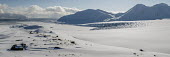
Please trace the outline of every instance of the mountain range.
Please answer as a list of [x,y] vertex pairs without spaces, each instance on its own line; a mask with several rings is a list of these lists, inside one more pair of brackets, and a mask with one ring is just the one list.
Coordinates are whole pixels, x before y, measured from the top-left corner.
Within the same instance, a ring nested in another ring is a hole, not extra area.
[[153,20],[166,18],[170,18],[170,6],[166,5],[168,4],[161,3],[160,4],[156,4],[156,5],[149,7],[151,6],[146,6],[142,4],[138,4],[126,12],[125,14],[118,18],[118,20],[123,21],[128,21],[143,20]]
[[157,4],[152,6],[147,6],[142,4],[138,4],[131,8],[131,9],[124,13],[120,13],[116,14],[111,13],[98,9],[97,10],[93,9],[89,9],[82,11],[77,12],[77,13],[61,17],[58,21],[63,22],[67,24],[82,24],[87,23],[100,22],[109,21],[107,20],[114,21],[130,21],[145,20],[153,20],[166,18],[170,18],[170,6],[168,6],[168,5],[164,3],[159,3],[161,4]]

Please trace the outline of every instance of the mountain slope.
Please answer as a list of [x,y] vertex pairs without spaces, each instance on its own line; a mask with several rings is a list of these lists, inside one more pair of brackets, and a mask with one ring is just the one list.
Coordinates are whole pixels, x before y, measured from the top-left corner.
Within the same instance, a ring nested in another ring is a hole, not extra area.
[[138,4],[129,10],[122,16],[117,20],[125,21],[129,21],[140,20],[153,20],[157,19],[170,18],[170,13],[169,9],[170,11],[170,6],[166,5],[168,4],[161,3],[160,4],[156,4],[156,5],[149,7],[150,6],[146,6],[142,4]]
[[88,23],[97,22],[101,22],[107,19],[113,18],[114,17],[113,14],[107,12],[102,10],[96,9],[98,10],[90,9],[86,9],[88,10],[81,11],[74,14],[65,16],[60,18],[58,21],[67,23],[68,24],[79,24]]

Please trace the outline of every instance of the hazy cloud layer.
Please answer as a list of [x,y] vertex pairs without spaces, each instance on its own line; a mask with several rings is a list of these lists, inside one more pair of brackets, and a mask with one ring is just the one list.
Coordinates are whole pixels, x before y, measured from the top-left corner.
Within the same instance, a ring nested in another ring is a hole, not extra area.
[[107,11],[110,12],[114,14],[121,13],[125,13],[125,11]]
[[3,12],[8,13],[21,14],[27,16],[29,18],[59,18],[65,15],[72,14],[78,11],[81,11],[79,9],[75,8],[71,8],[58,6],[54,6],[43,8],[37,5],[32,5],[28,7],[9,7],[9,6],[4,4],[0,4],[0,13],[5,13]]
[[6,9],[8,6],[4,4],[0,4],[0,13],[4,13],[3,9]]

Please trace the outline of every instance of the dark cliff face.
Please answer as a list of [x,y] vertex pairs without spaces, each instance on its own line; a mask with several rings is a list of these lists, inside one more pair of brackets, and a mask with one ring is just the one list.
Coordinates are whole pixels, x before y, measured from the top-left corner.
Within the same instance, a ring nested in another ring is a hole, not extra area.
[[129,10],[123,15],[117,20],[126,21],[143,20],[153,20],[157,19],[170,18],[170,13],[169,9],[170,11],[170,6],[166,5],[168,4],[160,3],[162,4],[157,4],[153,6],[149,7],[150,6],[146,6],[142,4],[138,4]]
[[58,21],[63,22],[65,22],[67,24],[81,24],[88,23],[99,22],[103,22],[105,20],[113,17],[113,14],[107,12],[102,10],[96,9],[98,10],[90,9],[86,9],[88,10],[81,11],[74,14],[61,17]]

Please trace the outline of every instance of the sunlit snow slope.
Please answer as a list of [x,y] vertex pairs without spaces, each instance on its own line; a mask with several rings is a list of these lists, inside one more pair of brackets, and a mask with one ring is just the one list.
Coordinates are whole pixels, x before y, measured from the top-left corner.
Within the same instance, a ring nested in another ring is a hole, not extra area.
[[[152,50],[148,50],[144,47],[152,48],[153,47],[149,45],[153,45],[155,48],[159,48],[158,46],[161,46],[167,45],[166,49],[168,50],[168,36],[167,34],[169,33],[168,30],[169,27],[167,26],[170,21],[168,20],[158,20],[154,21],[139,21],[137,22],[146,23],[141,28],[140,26],[134,27],[126,27],[122,28],[120,27],[115,29],[113,26],[113,28],[97,30],[89,30],[97,27],[83,26],[66,25],[53,23],[33,22],[28,22],[8,23],[9,22],[0,23],[0,57],[170,57],[168,53],[153,52]],[[21,51],[17,51],[7,50],[10,49],[12,45],[16,44],[20,44],[21,43],[26,43],[28,47],[27,50]],[[62,49],[54,49],[51,47],[59,47]],[[38,32],[39,33],[30,33],[30,31]],[[143,51],[139,51],[139,49],[143,49],[145,50]],[[154,42],[157,41],[159,42]],[[159,45],[157,46],[154,45]]]

